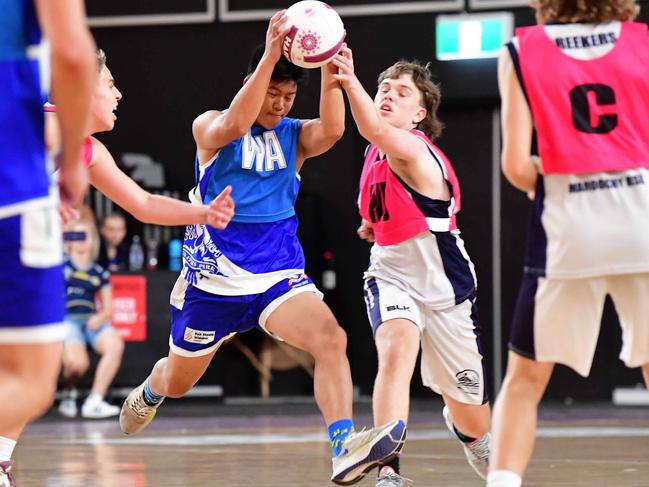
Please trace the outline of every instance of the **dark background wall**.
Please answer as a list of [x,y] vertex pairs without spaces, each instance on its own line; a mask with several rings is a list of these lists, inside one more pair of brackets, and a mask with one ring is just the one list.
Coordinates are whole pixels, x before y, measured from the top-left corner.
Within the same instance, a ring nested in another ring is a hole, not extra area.
[[[530,204],[501,177],[493,194],[493,126],[494,112],[498,107],[495,60],[435,62],[434,12],[398,15],[342,16],[348,33],[347,42],[354,50],[357,76],[373,96],[377,73],[400,58],[428,60],[444,94],[440,116],[447,126],[438,143],[454,164],[463,188],[463,208],[459,221],[468,250],[476,264],[479,282],[479,303],[486,356],[490,371],[494,360],[492,343],[494,325],[502,324],[504,341],[508,334],[508,326],[520,278],[525,227]],[[165,166],[167,188],[186,194],[193,184],[194,145],[191,134],[191,121],[204,110],[226,108],[242,83],[250,50],[264,39],[267,21],[223,22],[218,19],[214,22],[185,25],[98,27],[92,29],[98,44],[108,53],[108,64],[124,97],[120,104],[116,130],[100,136],[118,160],[124,152],[146,153]],[[324,266],[322,251],[333,251],[338,286],[325,296],[349,337],[349,353],[355,382],[363,393],[370,393],[377,363],[361,295],[361,276],[367,262],[369,246],[355,237],[359,219],[354,206],[365,141],[360,137],[348,112],[346,135],[329,153],[308,162],[302,172],[303,181],[297,209],[301,220],[301,237],[307,256],[307,271],[318,282]],[[587,382],[563,368],[557,370],[549,391],[549,396],[607,397],[614,385],[640,382],[639,371],[626,371],[617,358],[620,338],[614,314],[607,310],[593,374]],[[226,394],[257,394],[254,370],[235,352],[226,350],[210,370],[205,380],[226,384]],[[180,1],[104,2],[88,0],[90,15],[116,15],[149,12],[164,7],[171,11],[200,11],[206,4],[202,0]],[[166,355],[168,285],[157,285],[148,305],[156,310],[148,333],[157,335],[151,346]],[[291,116],[306,118],[317,116],[319,72],[313,69],[310,83],[300,91]],[[137,359],[120,372],[121,382],[141,381],[139,367],[150,367],[157,355],[137,353]],[[493,202],[499,207],[501,264],[493,263]],[[283,1],[229,1],[232,9],[281,8]],[[494,323],[494,276],[501,275],[500,323]],[[514,9],[516,26],[535,23],[530,9]],[[426,394],[416,374],[412,389],[415,394]],[[369,2],[349,1],[330,2],[334,7]],[[260,336],[252,334],[244,339],[254,348]],[[648,20],[649,2],[643,0],[645,11],[640,20]],[[134,222],[130,229],[139,231]]]

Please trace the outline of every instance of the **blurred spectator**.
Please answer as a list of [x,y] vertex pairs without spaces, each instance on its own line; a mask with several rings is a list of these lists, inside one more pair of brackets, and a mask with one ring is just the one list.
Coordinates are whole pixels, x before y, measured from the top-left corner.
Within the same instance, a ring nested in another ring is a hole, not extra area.
[[111,272],[125,271],[129,269],[128,263],[129,253],[129,249],[124,239],[127,233],[125,217],[119,213],[112,213],[105,217],[102,222],[100,229],[102,238],[97,263],[105,269]]
[[[66,322],[70,329],[64,345],[63,360],[63,372],[65,387],[63,398],[59,406],[59,412],[66,417],[75,417],[77,413],[77,396],[76,385],[86,372],[89,366],[88,346],[100,355],[90,395],[86,399],[81,409],[81,416],[87,418],[104,418],[119,414],[119,407],[106,403],[104,397],[120,365],[124,347],[122,339],[110,324],[111,312],[111,291],[109,281],[109,273],[95,262],[98,250],[98,239],[95,226],[87,221],[82,220],[71,225],[66,233],[68,240],[66,248],[68,254],[64,269],[66,284]],[[95,302],[100,304],[99,310]]]

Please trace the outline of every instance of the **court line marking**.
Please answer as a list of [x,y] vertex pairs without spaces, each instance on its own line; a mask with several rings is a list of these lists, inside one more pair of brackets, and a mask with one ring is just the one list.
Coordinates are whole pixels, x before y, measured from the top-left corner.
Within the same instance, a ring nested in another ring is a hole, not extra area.
[[[135,437],[130,438],[108,437],[95,433],[91,437],[43,440],[50,444],[107,445],[141,445],[164,446],[203,445],[239,445],[285,443],[311,443],[328,441],[326,435],[320,432],[309,433],[245,434],[228,434],[190,435],[184,434]],[[544,438],[599,438],[622,437],[649,437],[649,428],[615,427],[545,427],[537,429],[537,437]],[[408,433],[408,441],[444,440],[452,439],[447,430],[417,430]]]

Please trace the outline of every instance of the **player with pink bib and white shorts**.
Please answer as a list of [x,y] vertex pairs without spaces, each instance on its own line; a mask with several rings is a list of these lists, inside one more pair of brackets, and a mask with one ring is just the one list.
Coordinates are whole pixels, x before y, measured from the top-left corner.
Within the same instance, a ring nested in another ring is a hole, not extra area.
[[[429,69],[416,62],[399,61],[380,74],[378,81],[378,91],[373,102],[355,76],[351,50],[343,46],[342,53],[334,61],[340,70],[337,76],[347,94],[358,129],[371,144],[366,152],[360,183],[359,209],[363,220],[358,236],[373,242],[369,267],[364,276],[366,305],[378,352],[379,368],[374,388],[373,403],[375,425],[401,418],[406,423],[408,416],[410,383],[420,347],[422,352],[421,369],[424,384],[443,396],[445,421],[451,433],[461,441],[470,464],[481,477],[486,474],[489,457],[489,409],[475,302],[477,284],[473,265],[465,249],[456,224],[456,216],[461,207],[459,182],[448,159],[432,142],[441,132],[442,126],[436,116],[441,96],[439,89],[432,81]],[[399,457],[380,467],[375,487],[404,486],[409,481],[400,474]]]
[[[507,376],[495,406],[492,466],[487,485],[491,487],[519,487],[533,449],[537,407],[556,363],[567,365],[584,377],[589,374],[598,339],[606,294],[612,296],[622,328],[621,358],[628,367],[641,367],[649,385],[649,237],[649,113],[649,41],[647,25],[631,22],[639,11],[633,0],[577,4],[561,0],[552,0],[535,4],[538,26],[519,28],[500,59],[499,80],[503,102],[503,172],[515,187],[534,195],[534,206],[529,227],[525,267],[512,325]],[[530,160],[532,132],[536,128],[540,160]]]

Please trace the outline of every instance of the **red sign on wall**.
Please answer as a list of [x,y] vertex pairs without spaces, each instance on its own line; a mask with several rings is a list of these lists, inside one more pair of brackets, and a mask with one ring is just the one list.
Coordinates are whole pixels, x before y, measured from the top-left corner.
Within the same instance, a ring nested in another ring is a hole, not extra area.
[[145,276],[137,275],[110,275],[110,281],[112,288],[112,324],[125,341],[146,341],[147,321],[146,280]]

